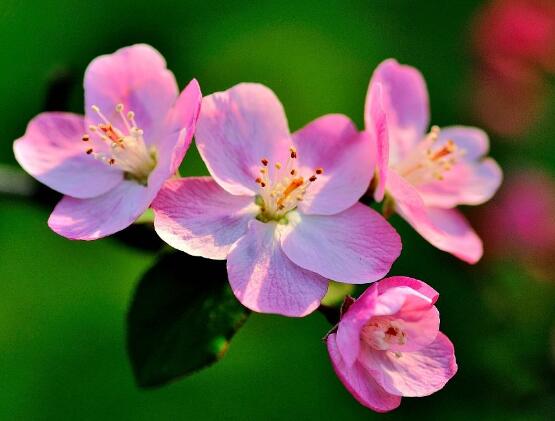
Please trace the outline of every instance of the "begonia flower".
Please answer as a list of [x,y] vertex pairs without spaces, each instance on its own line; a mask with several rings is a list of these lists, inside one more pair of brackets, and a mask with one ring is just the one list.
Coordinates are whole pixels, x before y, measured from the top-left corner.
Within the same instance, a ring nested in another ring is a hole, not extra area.
[[39,181],[64,195],[53,211],[48,222],[51,229],[63,236],[71,239],[92,240],[112,234],[129,226],[148,208],[164,182],[176,172],[192,139],[201,101],[201,93],[197,81],[193,80],[180,95],[173,73],[167,69],[165,59],[149,45],[134,45],[97,58],[87,67],[84,80],[86,115],[82,116],[64,112],[45,112],[31,120],[23,137],[14,142],[15,158],[25,170]]
[[452,126],[440,130],[436,125],[426,134],[430,119],[427,89],[422,75],[413,67],[402,65],[390,58],[378,66],[371,80],[366,101],[365,116],[366,129],[372,132],[376,139],[377,159],[376,168],[377,176],[374,193],[375,200],[380,201],[386,198],[385,206],[394,210],[435,247],[448,252],[469,263],[476,263],[483,254],[482,242],[463,215],[455,207],[459,205],[477,205],[485,202],[491,198],[501,183],[502,175],[501,169],[493,159],[484,157],[488,153],[489,139],[483,131],[474,127]]
[[399,406],[402,397],[423,397],[438,391],[454,376],[457,370],[453,344],[439,329],[440,319],[435,303],[439,294],[422,281],[406,277],[397,276],[388,278],[371,285],[365,292],[344,311],[335,331],[327,336],[326,343],[335,372],[348,390],[361,404],[377,412],[387,412]]
[[193,255],[214,259],[227,259],[227,270],[232,289],[243,305],[255,311],[301,317],[316,309],[327,290],[328,279],[352,283],[365,283],[377,280],[388,272],[401,250],[400,237],[380,214],[357,202],[368,187],[373,169],[366,158],[372,153],[371,140],[367,133],[359,132],[346,116],[326,114],[291,135],[282,105],[271,90],[260,84],[239,84],[226,91],[207,96],[203,100],[196,136],[197,147],[212,176],[168,181],[154,202],[155,228],[160,237],[173,247]]

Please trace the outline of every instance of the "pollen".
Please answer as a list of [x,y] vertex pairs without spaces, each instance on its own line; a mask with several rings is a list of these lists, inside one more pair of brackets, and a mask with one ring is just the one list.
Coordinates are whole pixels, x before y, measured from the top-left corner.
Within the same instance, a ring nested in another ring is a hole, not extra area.
[[465,155],[465,150],[461,148],[451,139],[444,142],[438,146],[438,142],[440,131],[439,127],[433,126],[430,132],[418,146],[406,157],[394,166],[398,173],[413,185],[420,185],[434,181],[444,181],[446,175],[460,160]]
[[118,102],[111,115],[119,115],[119,123],[115,124],[106,117],[97,105],[90,107],[100,120],[97,124],[90,124],[87,132],[81,137],[82,141],[92,144],[97,152],[93,154],[93,147],[88,147],[85,151],[87,155],[91,155],[95,159],[101,160],[108,165],[121,169],[124,173],[126,179],[133,180],[146,186],[150,174],[155,167],[157,158],[155,147],[148,148],[145,143],[143,130],[138,127],[135,121],[135,115],[131,110],[124,114],[124,105]]
[[257,218],[264,222],[268,222],[272,220],[278,221],[282,221],[285,215],[296,208],[298,203],[302,201],[307,190],[313,182],[317,180],[317,174],[323,174],[323,168],[318,168],[311,174],[302,175],[295,164],[298,157],[297,151],[295,147],[290,147],[287,161],[283,164],[280,162],[276,162],[269,168],[270,162],[266,157],[260,160],[262,167],[258,169],[260,175],[254,178],[255,182],[259,187],[259,191],[257,196],[255,202],[260,208],[260,213]]

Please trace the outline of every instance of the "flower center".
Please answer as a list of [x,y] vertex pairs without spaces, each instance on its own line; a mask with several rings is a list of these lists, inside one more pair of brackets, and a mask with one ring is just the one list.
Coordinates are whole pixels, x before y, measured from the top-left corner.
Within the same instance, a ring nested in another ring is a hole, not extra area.
[[[118,104],[115,109],[123,123],[123,127],[118,127],[110,122],[97,106],[93,105],[92,109],[103,122],[98,124],[91,124],[88,129],[92,136],[84,133],[82,141],[89,143],[86,153],[94,158],[102,161],[111,166],[116,166],[124,172],[125,178],[146,186],[148,182],[149,175],[156,166],[157,160],[157,152],[155,147],[147,148],[143,136],[143,130],[137,127],[134,113],[130,111],[124,114],[124,104]],[[95,148],[94,141],[98,142]]]
[[430,132],[411,154],[393,167],[401,176],[414,185],[421,185],[432,181],[444,179],[444,174],[452,168],[465,153],[466,150],[459,148],[451,139],[439,146],[435,146],[440,132],[440,127],[433,126]]
[[374,349],[383,351],[388,350],[394,345],[403,346],[407,341],[407,334],[404,332],[402,322],[398,320],[393,320],[385,318],[375,317],[370,320],[364,327],[362,331],[362,337],[365,342]]
[[284,166],[279,161],[272,165],[266,157],[261,160],[260,176],[256,178],[255,182],[259,185],[258,194],[256,197],[256,203],[260,208],[260,212],[257,219],[263,222],[268,222],[272,220],[283,222],[286,214],[295,209],[300,201],[302,201],[305,193],[311,184],[317,180],[317,176],[323,173],[323,168],[318,168],[308,177],[301,175],[295,165],[297,158],[297,152],[295,148],[291,146],[287,161]]

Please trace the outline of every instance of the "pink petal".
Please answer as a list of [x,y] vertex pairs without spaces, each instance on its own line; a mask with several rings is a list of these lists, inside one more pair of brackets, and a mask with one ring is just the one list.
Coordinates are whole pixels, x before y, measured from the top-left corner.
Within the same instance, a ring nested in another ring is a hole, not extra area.
[[178,88],[173,73],[166,68],[166,62],[159,52],[150,46],[143,44],[139,44],[123,48],[112,54],[100,56],[91,62],[85,73],[85,96],[86,114],[89,120],[96,123],[101,122],[98,116],[91,109],[91,105],[97,105],[110,121],[123,124],[115,108],[118,103],[124,104],[125,112],[133,111],[138,126],[144,130],[144,137],[146,142],[151,144],[156,141],[162,128],[166,115],[170,110],[178,95]]
[[314,273],[297,266],[282,252],[279,241],[280,227],[277,223],[262,223],[254,219],[250,224],[247,234],[236,242],[228,256],[227,267],[230,284],[236,296],[243,305],[257,312],[272,313],[293,317],[305,316],[316,309],[327,290],[328,280]]
[[327,338],[327,346],[329,355],[335,372],[348,391],[363,405],[377,412],[385,412],[390,411],[398,407],[401,401],[401,397],[386,392],[362,366],[358,362],[351,366],[346,365],[342,359],[338,348],[336,342],[335,334],[330,334]]
[[83,117],[74,114],[57,112],[55,113],[42,113],[30,121],[24,136],[14,142],[14,153],[17,160],[24,170],[41,182],[51,188],[64,194],[79,198],[88,198],[100,195],[111,189],[123,180],[123,173],[113,168],[85,153],[87,146],[81,139],[85,132],[84,121]]
[[383,88],[383,107],[387,116],[390,154],[389,159],[392,164],[407,154],[422,137],[425,133],[429,124],[429,103],[426,85],[421,73],[413,67],[405,65],[400,65],[395,59],[388,59],[380,64],[373,74],[370,84],[371,91],[373,84],[381,84]]
[[58,234],[70,239],[93,240],[113,234],[129,226],[145,211],[156,194],[157,190],[150,187],[145,187],[135,182],[123,181],[117,187],[98,197],[87,199],[77,199],[66,196],[57,204],[48,221],[50,228]]
[[268,88],[260,84],[244,83],[235,86],[226,91],[213,94],[203,99],[196,135],[196,143],[200,153],[211,174],[218,183],[230,193],[240,195],[254,195],[258,187],[254,180],[260,175],[261,159],[269,159],[272,166],[277,161],[284,163],[292,146],[286,117],[282,106],[275,94]]
[[302,267],[334,280],[351,283],[366,283],[378,280],[388,272],[392,264],[401,252],[401,239],[392,226],[377,212],[364,205],[358,203],[337,215],[326,216],[292,213],[288,215],[289,223],[285,226],[282,241],[283,250],[292,261]]
[[394,276],[392,277],[385,278],[377,283],[377,287],[380,294],[391,288],[402,286],[408,287],[426,296],[431,300],[431,304],[435,304],[440,294],[427,284],[417,279],[403,276]]
[[378,289],[375,284],[371,284],[364,292],[349,308],[346,313],[342,317],[338,326],[336,337],[337,347],[345,364],[350,367],[354,364],[358,356],[360,349],[360,337],[361,331],[364,326],[374,315],[374,307],[376,303]]
[[433,207],[451,208],[461,204],[472,205],[479,205],[489,200],[496,192],[502,182],[502,172],[498,164],[492,158],[482,158],[488,151],[489,140],[487,136],[482,130],[469,127],[453,127],[442,130],[437,143],[438,148],[448,140],[453,140],[460,149],[464,150],[464,154],[453,168],[443,174],[443,179],[435,181],[419,186],[418,189],[426,205]]
[[169,166],[169,170],[170,174],[174,174],[181,163],[191,143],[191,141],[196,129],[196,123],[199,115],[202,96],[197,80],[193,79],[182,92],[168,115],[166,126],[164,130],[166,134],[160,140],[157,145],[159,165]]
[[459,148],[464,149],[465,152],[462,158],[467,161],[474,161],[486,155],[489,151],[489,137],[484,131],[476,127],[460,126],[448,126],[441,129],[436,145],[438,148],[449,140],[454,141]]
[[383,86],[378,82],[371,82],[368,91],[365,107],[365,129],[370,132],[375,143],[376,154],[377,183],[374,193],[374,199],[379,202],[383,200],[385,189],[387,173],[389,161],[389,147],[388,124],[386,112],[384,108],[383,91]]
[[338,213],[352,206],[367,191],[373,172],[372,146],[369,135],[359,132],[348,117],[336,114],[320,117],[293,134],[293,142],[297,150],[300,173],[310,176],[318,168],[323,168],[323,174],[319,175],[317,181],[311,184],[303,199],[299,204],[299,208],[303,213],[326,215]]
[[162,239],[173,247],[192,255],[215,259],[226,259],[232,245],[241,237],[246,234],[249,222],[255,218],[258,207],[254,204],[252,196],[234,196],[225,191],[213,180],[209,177],[188,178],[176,179],[167,181],[152,204],[155,215],[155,230]]
[[434,246],[444,251],[448,252],[469,263],[476,263],[481,257],[483,253],[482,242],[461,213],[454,209],[427,208],[415,187],[408,183],[393,171],[389,174],[387,190],[394,197],[396,204],[396,210],[415,230]]
[[367,346],[363,347],[363,353],[360,361],[366,368],[372,372],[377,383],[389,393],[409,397],[417,397],[426,396],[438,391],[457,373],[457,366],[455,358],[453,345],[445,335],[439,332],[435,340],[428,346],[418,351],[397,353],[390,351],[376,351]]

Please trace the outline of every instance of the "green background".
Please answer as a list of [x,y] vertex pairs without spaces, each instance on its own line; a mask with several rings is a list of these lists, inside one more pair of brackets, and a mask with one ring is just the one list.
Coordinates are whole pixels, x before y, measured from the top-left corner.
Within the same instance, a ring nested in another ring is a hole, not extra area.
[[[72,242],[53,234],[46,225],[49,209],[36,204],[0,197],[0,419],[107,419],[293,420],[300,419],[358,419],[419,417],[437,419],[547,419],[555,409],[555,378],[550,333],[555,324],[553,280],[536,281],[514,262],[487,260],[472,268],[429,246],[396,217],[391,220],[403,235],[404,251],[391,273],[422,278],[440,291],[441,328],[455,343],[460,372],[441,392],[424,399],[404,399],[401,408],[388,415],[377,415],[359,405],[335,378],[321,339],[330,326],[319,313],[300,320],[253,314],[231,343],[227,356],[216,365],[162,389],[142,391],[135,387],[125,350],[125,313],[136,279],[154,262],[155,254],[128,248],[111,238],[93,242]],[[29,119],[44,109],[49,82],[62,73],[73,77],[67,110],[81,112],[83,92],[80,83],[85,67],[94,57],[137,42],[146,42],[157,48],[166,58],[182,87],[193,77],[197,78],[205,95],[244,81],[260,82],[272,87],[284,104],[293,131],[326,112],[346,113],[362,128],[362,110],[370,74],[380,61],[391,56],[422,69],[429,85],[434,124],[472,123],[466,108],[471,64],[469,23],[480,3],[472,1],[268,1],[264,2],[208,1],[34,1],[0,0],[0,163],[15,166],[11,144],[22,134]],[[518,165],[553,167],[551,138],[555,132],[555,121],[548,118],[516,143],[493,141],[492,153],[508,171]],[[196,151],[191,150],[181,168],[184,175],[206,173]],[[183,282],[203,282],[183,267]],[[555,114],[555,100],[550,100],[549,115]]]

